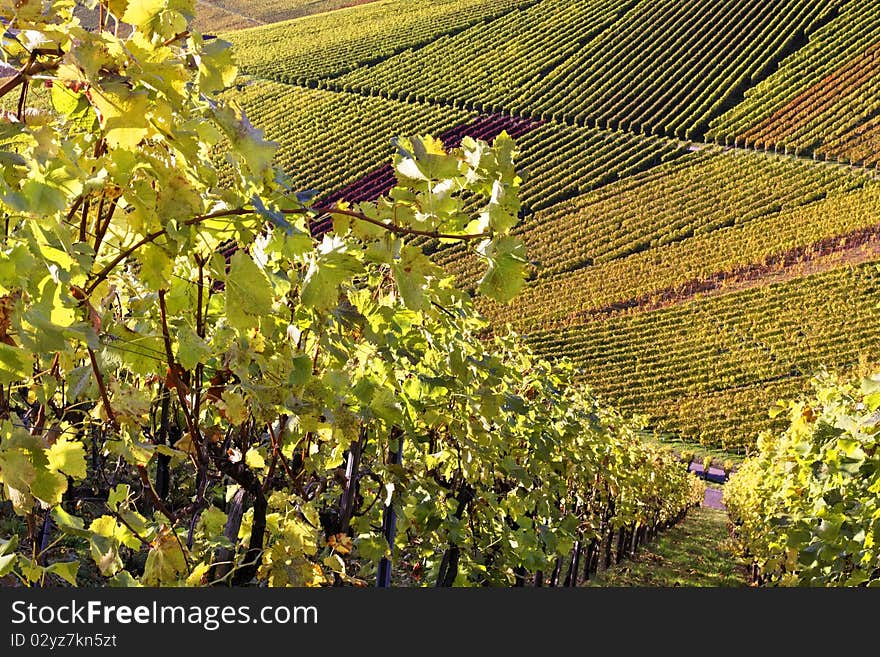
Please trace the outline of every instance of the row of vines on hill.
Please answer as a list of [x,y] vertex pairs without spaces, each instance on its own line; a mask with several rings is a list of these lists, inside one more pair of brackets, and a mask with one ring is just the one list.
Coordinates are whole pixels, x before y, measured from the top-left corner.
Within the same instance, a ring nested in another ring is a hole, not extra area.
[[[474,27],[363,65],[343,74],[306,70],[296,64],[266,67],[256,58],[250,68],[275,79],[412,101],[440,102],[478,111],[498,111],[573,124],[690,139],[703,136],[710,121],[736,103],[744,90],[769,74],[775,61],[789,52],[831,16],[841,2],[819,4],[805,0],[773,0],[767,3],[745,4],[731,0],[715,4],[608,0],[596,4],[563,0],[543,0],[519,10],[509,8],[486,26]],[[300,41],[310,27],[306,20],[285,37],[290,43]],[[442,74],[451,61],[463,67],[462,75],[450,77]],[[514,69],[503,65],[511,57],[522,64]],[[250,40],[268,31],[253,30]]]
[[[2,232],[0,268],[0,472],[3,535],[0,545],[0,574],[30,585],[64,580],[80,584],[153,585],[253,584],[294,585],[422,583],[511,585],[567,569],[576,583],[582,558],[593,565],[598,544],[626,546],[676,520],[702,497],[701,486],[670,453],[639,442],[638,423],[601,404],[586,390],[572,384],[571,365],[549,363],[531,354],[515,335],[486,337],[487,325],[445,272],[405,237],[464,242],[486,265],[477,292],[505,303],[524,283],[526,255],[512,232],[520,211],[516,145],[504,132],[492,144],[468,138],[451,153],[430,137],[398,138],[393,163],[397,183],[386,198],[331,209],[332,226],[319,240],[308,229],[316,213],[273,164],[277,149],[223,95],[237,75],[228,44],[190,32],[191,2],[112,2],[100,15],[112,24],[117,16],[133,30],[83,30],[63,0],[35,5],[2,1],[0,11],[7,28],[6,58],[18,71],[2,88],[19,101],[0,125]],[[34,86],[47,85],[52,106],[32,112],[27,101]],[[222,172],[214,160],[219,151],[228,161]]]
[[246,73],[282,82],[308,84],[319,78],[339,76],[360,66],[380,61],[397,53],[429,43],[447,34],[455,33],[491,20],[512,10],[534,4],[537,0],[499,0],[488,3],[483,0],[434,0],[430,4],[408,0],[393,0],[386,2],[368,3],[362,6],[230,33],[228,37],[235,45],[241,68]]
[[529,342],[545,357],[569,356],[601,395],[613,399],[624,408],[651,415],[653,428],[706,444],[730,449],[747,447],[760,431],[779,424],[767,416],[767,409],[779,398],[794,396],[822,366],[850,372],[880,361],[876,315],[880,276],[877,265],[869,263],[764,286],[692,301],[668,308],[528,333]]
[[878,134],[876,116],[878,111],[877,90],[880,78],[877,60],[880,29],[875,18],[880,5],[874,0],[863,2],[847,2],[838,16],[811,35],[807,44],[786,58],[775,72],[746,93],[744,101],[712,121],[708,137],[727,144],[814,155],[822,158],[869,165],[877,164]]
[[[822,166],[785,157],[768,157],[750,153],[705,151],[688,155],[526,217],[515,231],[527,243],[534,264],[533,275],[537,283],[528,293],[547,297],[544,303],[524,303],[491,314],[495,317],[514,319],[523,327],[575,311],[583,312],[686,283],[775,255],[880,223],[872,177],[842,167]],[[480,273],[474,261],[453,257],[454,251],[440,260],[465,283],[472,283]],[[568,286],[563,295],[543,292],[548,287]],[[866,185],[870,188],[861,193],[854,191]]]

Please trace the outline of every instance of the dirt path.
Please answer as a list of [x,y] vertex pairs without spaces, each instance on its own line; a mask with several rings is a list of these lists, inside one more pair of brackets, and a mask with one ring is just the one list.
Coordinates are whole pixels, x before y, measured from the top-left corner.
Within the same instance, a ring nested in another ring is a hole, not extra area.
[[589,583],[593,586],[642,587],[739,587],[747,585],[746,563],[735,551],[729,536],[727,526],[728,520],[726,511],[709,505],[720,504],[720,489],[710,488],[704,506],[690,512],[685,520],[675,527],[663,533],[654,543],[642,548],[633,560],[627,561],[601,572]]

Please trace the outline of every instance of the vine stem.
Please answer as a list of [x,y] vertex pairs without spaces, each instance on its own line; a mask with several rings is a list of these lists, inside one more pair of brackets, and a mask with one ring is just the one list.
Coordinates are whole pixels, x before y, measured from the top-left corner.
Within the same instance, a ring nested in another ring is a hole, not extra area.
[[[409,228],[392,223],[387,223],[367,216],[358,212],[340,209],[333,209],[324,214],[344,216],[359,220],[382,228],[398,236],[419,236],[437,239],[445,239],[463,241],[468,241],[485,238],[488,233],[458,234],[450,234]],[[142,247],[153,242],[160,237],[168,233],[164,228],[148,234],[131,246],[123,250],[98,272],[93,281],[84,289],[87,295],[96,289],[107,277],[115,267]],[[191,226],[215,219],[237,216],[244,216],[258,214],[253,208],[235,208],[193,217],[182,223],[186,226]],[[313,213],[312,209],[290,209],[280,211],[285,215],[301,215]]]
[[[37,49],[32,52],[27,64],[14,76],[0,87],[0,97],[4,96],[11,91],[28,80],[30,76],[37,75],[49,71],[55,70],[61,61],[59,52],[44,52],[39,49]],[[47,54],[60,57],[53,62],[41,62],[35,61],[38,54]]]
[[109,420],[114,428],[118,429],[119,425],[114,411],[111,405],[102,373],[99,368],[94,350],[89,347],[87,349],[93,373],[96,379],[97,384],[100,396]]
[[[99,368],[94,350],[87,348],[93,373],[95,376],[100,396],[109,420],[115,429],[119,430],[119,424],[115,413],[111,405],[102,373]],[[155,508],[168,518],[172,523],[176,522],[175,516],[158,496],[149,480],[148,474],[145,466],[139,464],[137,467],[138,473],[144,488]]]

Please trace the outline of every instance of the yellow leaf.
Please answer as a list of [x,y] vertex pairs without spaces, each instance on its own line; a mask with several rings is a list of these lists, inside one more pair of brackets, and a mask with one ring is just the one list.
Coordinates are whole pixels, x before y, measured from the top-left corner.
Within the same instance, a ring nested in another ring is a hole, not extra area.
[[252,447],[247,453],[245,457],[245,461],[248,466],[253,469],[261,469],[266,467],[265,461],[261,453]]

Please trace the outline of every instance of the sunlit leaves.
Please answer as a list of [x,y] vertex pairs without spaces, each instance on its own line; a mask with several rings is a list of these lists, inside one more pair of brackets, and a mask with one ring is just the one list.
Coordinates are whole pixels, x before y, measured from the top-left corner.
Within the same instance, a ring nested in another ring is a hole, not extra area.
[[199,58],[199,81],[201,89],[207,93],[228,88],[234,81],[237,75],[237,68],[233,62],[231,47],[229,43],[219,40],[212,40],[203,45],[201,54]]
[[489,263],[487,270],[480,282],[480,292],[497,301],[504,303],[509,301],[519,292],[525,281],[526,267],[528,263],[522,242],[517,238],[506,236],[498,239],[493,242],[488,241],[481,243],[479,252]]
[[63,436],[47,449],[48,467],[75,478],[84,478],[86,474],[86,468],[85,455],[82,443],[65,436]]
[[99,112],[106,139],[111,147],[132,151],[149,134],[148,113],[151,102],[146,91],[132,91],[122,84],[109,83],[103,88],[96,88],[92,93],[92,101]]
[[273,300],[272,286],[266,276],[250,256],[242,251],[237,251],[231,258],[230,268],[226,281],[226,317],[231,326],[241,331],[258,326],[261,317],[271,313]]
[[338,238],[326,236],[311,260],[302,285],[301,298],[303,305],[321,311],[326,311],[336,306],[339,300],[340,286],[362,270],[362,266],[358,259],[350,252],[347,244]]
[[740,539],[754,556],[762,574],[769,582],[782,585],[857,586],[877,581],[878,550],[874,537],[879,507],[880,474],[874,454],[877,448],[876,413],[864,402],[873,392],[875,381],[869,378],[856,385],[824,375],[814,380],[816,391],[809,401],[788,402],[790,426],[780,435],[762,434],[758,440],[759,452],[746,460],[727,484],[724,497]]
[[[666,520],[692,500],[693,484],[679,466],[638,442],[635,423],[598,403],[571,383],[571,369],[535,359],[514,336],[502,337],[477,314],[474,303],[411,237],[463,238],[488,267],[479,292],[498,300],[509,300],[522,286],[527,254],[511,233],[519,216],[516,146],[505,134],[490,144],[472,139],[449,151],[431,136],[401,136],[392,159],[398,182],[385,199],[331,209],[332,225],[318,241],[313,232],[321,213],[309,210],[273,164],[275,146],[230,103],[235,68],[228,45],[183,31],[193,3],[176,0],[112,1],[110,10],[135,25],[132,30],[89,32],[73,26],[56,27],[72,45],[57,55],[50,112],[38,122],[0,128],[3,209],[13,218],[0,258],[0,381],[11,419],[0,429],[0,476],[5,500],[34,527],[48,514],[110,585],[203,585],[215,576],[239,583],[309,586],[340,582],[363,585],[391,550],[435,573],[447,545],[462,546],[457,584],[508,584],[515,568],[545,569],[616,501],[615,522],[643,521],[648,510]],[[74,583],[78,572],[68,559],[46,568],[22,555],[1,563],[31,582],[47,576]],[[63,500],[71,479],[87,478],[92,497],[87,504]],[[385,509],[397,511],[401,528],[391,546],[378,530]],[[216,155],[225,157],[232,176],[220,175]],[[600,468],[609,483],[593,490]]]
[[187,573],[187,567],[185,549],[179,538],[174,535],[171,529],[163,527],[156,538],[151,544],[144,569],[143,584],[147,586],[158,586],[170,584],[178,581],[181,576]]

